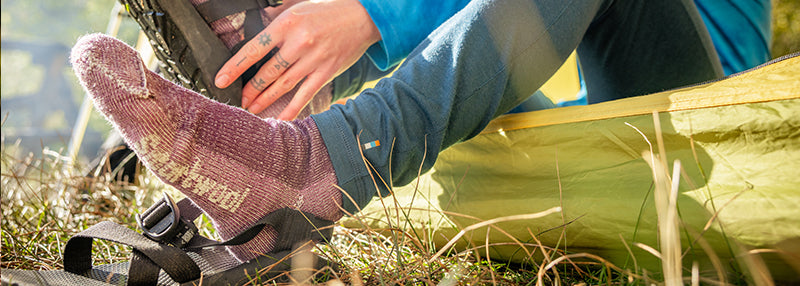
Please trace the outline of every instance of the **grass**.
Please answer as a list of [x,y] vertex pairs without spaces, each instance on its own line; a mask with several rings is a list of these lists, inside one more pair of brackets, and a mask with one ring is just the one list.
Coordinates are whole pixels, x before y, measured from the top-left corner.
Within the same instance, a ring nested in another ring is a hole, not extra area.
[[[136,229],[135,215],[161,195],[162,190],[169,189],[148,173],[138,177],[139,184],[131,185],[113,180],[110,173],[95,179],[84,178],[81,168],[73,167],[60,153],[45,149],[41,158],[31,154],[21,157],[13,156],[14,146],[2,148],[2,268],[44,270],[62,269],[62,248],[71,236],[101,221],[110,220]],[[315,251],[332,258],[342,266],[340,272],[335,274],[336,280],[356,285],[431,284],[442,283],[446,285],[495,283],[502,285],[517,285],[532,281],[537,272],[522,265],[513,265],[477,259],[470,253],[440,256],[431,252],[408,232],[394,232],[407,239],[398,245],[396,239],[379,230],[336,227],[334,238],[328,245],[320,245]],[[111,243],[96,240],[93,251],[96,264],[114,263],[129,260],[130,250]],[[582,269],[564,277],[565,281],[583,281],[585,273],[593,272],[592,265],[585,265]],[[205,235],[214,236],[209,224],[203,224]]]
[[[625,246],[646,249],[663,260],[661,274],[654,274],[638,267],[634,255],[632,269],[619,266],[596,254],[568,252],[565,247],[543,245],[533,236],[534,242],[516,242],[523,248],[541,252],[539,258],[520,264],[487,259],[490,242],[459,250],[450,246],[462,236],[478,228],[490,228],[494,231],[505,232],[495,225],[505,220],[525,219],[534,220],[541,216],[558,213],[561,208],[555,207],[544,212],[492,219],[461,228],[461,232],[450,238],[450,243],[440,248],[433,247],[426,238],[436,235],[428,230],[404,228],[403,212],[390,217],[397,220],[393,229],[372,229],[365,223],[359,228],[334,227],[334,238],[326,245],[317,245],[313,251],[339,265],[338,270],[328,272],[327,284],[378,285],[412,284],[465,285],[483,284],[504,285],[678,285],[687,284],[730,285],[724,269],[717,267],[717,277],[700,277],[696,268],[684,269],[679,235],[680,221],[676,213],[675,200],[680,164],[675,164],[672,175],[667,168],[666,160],[653,150],[643,156],[651,165],[656,186],[655,196],[658,210],[660,241],[658,246],[637,245]],[[86,167],[70,163],[62,153],[44,148],[40,156],[17,154],[15,145],[2,144],[2,257],[0,264],[3,268],[45,270],[62,269],[62,248],[71,236],[101,221],[108,220],[136,229],[135,215],[147,207],[165,191],[174,196],[181,195],[146,172],[138,176],[136,185],[113,179],[113,172],[94,178],[84,177]],[[96,240],[93,251],[95,265],[129,260],[130,250],[115,244]],[[747,258],[742,263],[749,272],[747,282],[758,285],[773,285],[768,273],[759,261]],[[309,282],[314,273],[298,265],[288,277],[295,283]],[[214,238],[214,232],[208,221],[200,220],[201,234]],[[275,284],[275,281],[254,280],[251,284]],[[386,205],[396,204],[387,200]]]
[[[40,156],[15,154],[16,147],[4,144],[2,152],[2,252],[1,268],[47,270],[63,269],[62,251],[65,243],[73,235],[101,221],[108,220],[136,229],[135,214],[147,207],[165,191],[176,192],[147,173],[139,175],[137,185],[114,180],[110,173],[93,179],[85,177],[85,166],[73,166],[61,152],[45,149]],[[319,245],[314,251],[341,264],[339,272],[334,274],[334,281],[357,285],[426,284],[459,285],[469,284],[534,285],[539,281],[545,284],[626,284],[630,277],[623,269],[604,264],[600,258],[593,262],[571,262],[575,259],[556,250],[541,248],[554,257],[546,272],[532,264],[522,265],[486,260],[474,251],[455,252],[444,249],[439,254],[411,231],[394,230],[389,232],[370,228],[354,229],[336,226],[333,240],[327,245]],[[115,244],[96,240],[93,251],[95,264],[115,263],[129,260],[130,249]],[[215,236],[209,223],[201,223],[204,235]],[[493,223],[489,221],[467,227],[464,231]]]
[[[45,148],[42,152],[43,156],[37,157],[32,154],[20,157],[10,155],[17,147],[4,145],[2,159],[2,268],[39,269],[60,269],[62,265],[61,252],[65,243],[71,236],[100,221],[107,220],[130,226],[135,226],[134,214],[141,206],[153,201],[151,197],[162,184],[156,180],[146,179],[142,185],[129,185],[109,182],[113,181],[110,176],[92,180],[87,179],[59,153]],[[95,246],[96,263],[111,263],[127,260],[129,251],[110,244],[99,242]]]

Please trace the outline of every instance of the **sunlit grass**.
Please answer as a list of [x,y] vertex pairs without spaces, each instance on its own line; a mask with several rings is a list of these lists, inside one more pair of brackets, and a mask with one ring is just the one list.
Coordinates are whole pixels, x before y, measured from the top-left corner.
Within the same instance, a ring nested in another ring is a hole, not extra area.
[[[108,173],[94,179],[85,177],[85,166],[75,166],[60,152],[44,149],[41,156],[15,154],[16,147],[4,144],[2,156],[2,268],[42,270],[63,269],[62,251],[65,243],[73,235],[101,221],[109,220],[136,229],[135,215],[147,207],[165,191],[174,196],[181,195],[148,173],[140,174],[135,185],[112,180],[114,174]],[[560,283],[571,284],[587,281],[591,284],[615,281],[628,281],[627,275],[615,266],[611,267],[601,260],[575,262],[560,251],[538,246],[553,257],[561,257],[553,265],[561,263],[569,267],[549,268],[543,272],[534,264],[516,264],[487,260],[479,255],[484,246],[468,251],[438,251],[425,243],[423,238],[412,232],[398,229],[386,230],[335,226],[333,239],[326,245],[318,245],[314,251],[338,264],[340,269],[333,277],[335,281],[357,285],[425,284],[464,285],[468,284],[533,285],[540,281],[546,284]],[[117,244],[96,240],[93,251],[95,265],[128,261],[131,249]],[[201,233],[214,237],[210,223],[201,223]],[[493,222],[484,222],[472,227],[485,227]]]
[[[460,233],[448,238],[450,243],[435,248],[429,239],[437,234],[434,229],[416,229],[407,221],[409,209],[401,209],[391,196],[384,199],[386,219],[392,221],[391,229],[373,229],[363,222],[360,228],[335,226],[332,241],[315,246],[313,252],[339,265],[336,270],[326,269],[316,272],[305,266],[298,266],[291,272],[280,276],[294,283],[323,282],[333,285],[385,285],[408,284],[467,285],[678,285],[688,284],[731,285],[730,275],[700,234],[694,243],[704,250],[712,262],[716,272],[714,277],[701,276],[695,263],[683,261],[680,233],[684,230],[676,210],[676,199],[681,167],[677,162],[670,172],[659,148],[661,139],[656,137],[656,143],[643,157],[651,166],[656,189],[654,194],[659,220],[659,245],[625,245],[632,258],[631,268],[619,266],[596,254],[568,252],[564,246],[543,245],[532,233],[533,240],[522,242],[510,237],[529,258],[524,264],[490,260],[488,248],[498,245],[487,240],[485,244],[458,248],[452,246],[461,236],[486,227],[494,232],[507,233],[496,224],[504,221],[524,219],[533,221],[545,215],[558,215],[562,210],[556,206],[543,212],[503,217],[483,221],[476,219],[474,224],[459,228]],[[72,164],[61,152],[44,148],[39,156],[18,153],[14,144],[3,142],[2,159],[2,268],[42,270],[62,269],[62,251],[67,240],[73,235],[101,221],[109,220],[136,229],[135,214],[145,209],[165,191],[176,198],[182,195],[147,172],[138,175],[134,185],[114,180],[114,171],[94,178],[86,177],[86,166]],[[774,285],[769,273],[757,256],[743,248],[738,250],[740,264],[746,273],[732,275],[750,277],[745,281],[757,285]],[[116,244],[96,240],[93,251],[95,265],[128,261],[131,249]],[[644,249],[662,260],[662,269],[640,269],[632,250],[633,246]],[[203,236],[215,237],[211,224],[202,218],[199,225]],[[256,279],[251,284],[274,284],[277,280]],[[365,220],[365,214],[358,213],[351,216],[356,220]],[[461,214],[445,213],[449,216],[469,217]]]
[[[109,220],[132,227],[136,224],[133,215],[142,206],[152,202],[151,196],[155,190],[164,186],[158,181],[143,177],[141,184],[131,185],[115,182],[108,175],[94,179],[85,178],[64,156],[53,150],[43,149],[41,157],[36,157],[33,153],[19,157],[12,153],[20,148],[4,145],[2,153],[2,267],[7,268],[40,269],[60,269],[62,265],[61,252],[65,243],[71,236],[100,221]],[[112,263],[128,259],[129,250],[115,245],[101,242],[95,245],[96,263]]]

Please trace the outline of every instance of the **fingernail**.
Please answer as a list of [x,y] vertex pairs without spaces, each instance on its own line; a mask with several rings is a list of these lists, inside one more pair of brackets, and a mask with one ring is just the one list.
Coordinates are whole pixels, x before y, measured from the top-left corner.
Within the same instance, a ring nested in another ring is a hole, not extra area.
[[250,100],[250,99],[246,97],[242,97],[242,108],[247,108],[249,106]]
[[229,83],[229,77],[227,74],[224,74],[217,76],[215,80],[215,84],[218,88],[222,88],[228,85]]
[[258,113],[254,111],[261,109],[261,107],[260,105],[256,103],[257,104],[254,104],[248,108],[246,109],[250,112],[254,114]]

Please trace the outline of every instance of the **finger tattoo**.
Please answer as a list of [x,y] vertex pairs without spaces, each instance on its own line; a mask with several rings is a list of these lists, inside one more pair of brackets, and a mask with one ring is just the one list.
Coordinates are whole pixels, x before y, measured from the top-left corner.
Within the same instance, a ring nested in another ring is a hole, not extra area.
[[271,39],[271,35],[269,34],[261,34],[259,37],[259,42],[262,46],[266,46],[270,44],[272,40]]
[[273,66],[278,70],[282,69],[281,68],[281,67],[285,68],[289,66],[289,62],[284,59],[279,52],[275,55],[277,63]]
[[266,83],[263,79],[259,78],[256,78],[251,81],[252,86],[257,90],[263,90],[265,87],[266,89]]

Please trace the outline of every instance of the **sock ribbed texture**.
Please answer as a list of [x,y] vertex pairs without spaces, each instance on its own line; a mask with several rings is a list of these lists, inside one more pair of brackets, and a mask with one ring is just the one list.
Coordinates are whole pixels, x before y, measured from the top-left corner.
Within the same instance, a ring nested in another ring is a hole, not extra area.
[[[208,24],[212,30],[230,50],[237,44],[245,39],[244,30],[245,12],[240,12],[212,22]],[[330,82],[321,88],[309,103],[299,114],[296,118],[305,118],[312,114],[318,113],[324,111],[330,106],[333,95],[333,87]],[[261,118],[277,117],[290,102],[300,85],[298,84],[296,87],[277,100],[263,111],[256,115]],[[269,25],[273,19],[289,5],[293,5],[295,1],[285,1],[286,3],[281,6],[274,8],[266,8],[261,11],[261,20],[265,27]],[[194,7],[209,0],[190,0]]]
[[[146,69],[136,51],[123,42],[101,34],[82,37],[72,50],[71,61],[81,83],[91,95],[96,106],[120,132],[126,141],[148,167],[161,179],[179,190],[201,207],[211,219],[222,239],[230,239],[262,217],[280,208],[289,207],[311,213],[321,218],[334,221],[340,218],[341,193],[334,186],[337,182],[327,151],[314,121],[310,118],[288,122],[271,119],[261,119],[241,109],[221,104],[172,83]],[[246,261],[272,250],[277,233],[269,226],[252,241],[229,249],[241,260]]]

